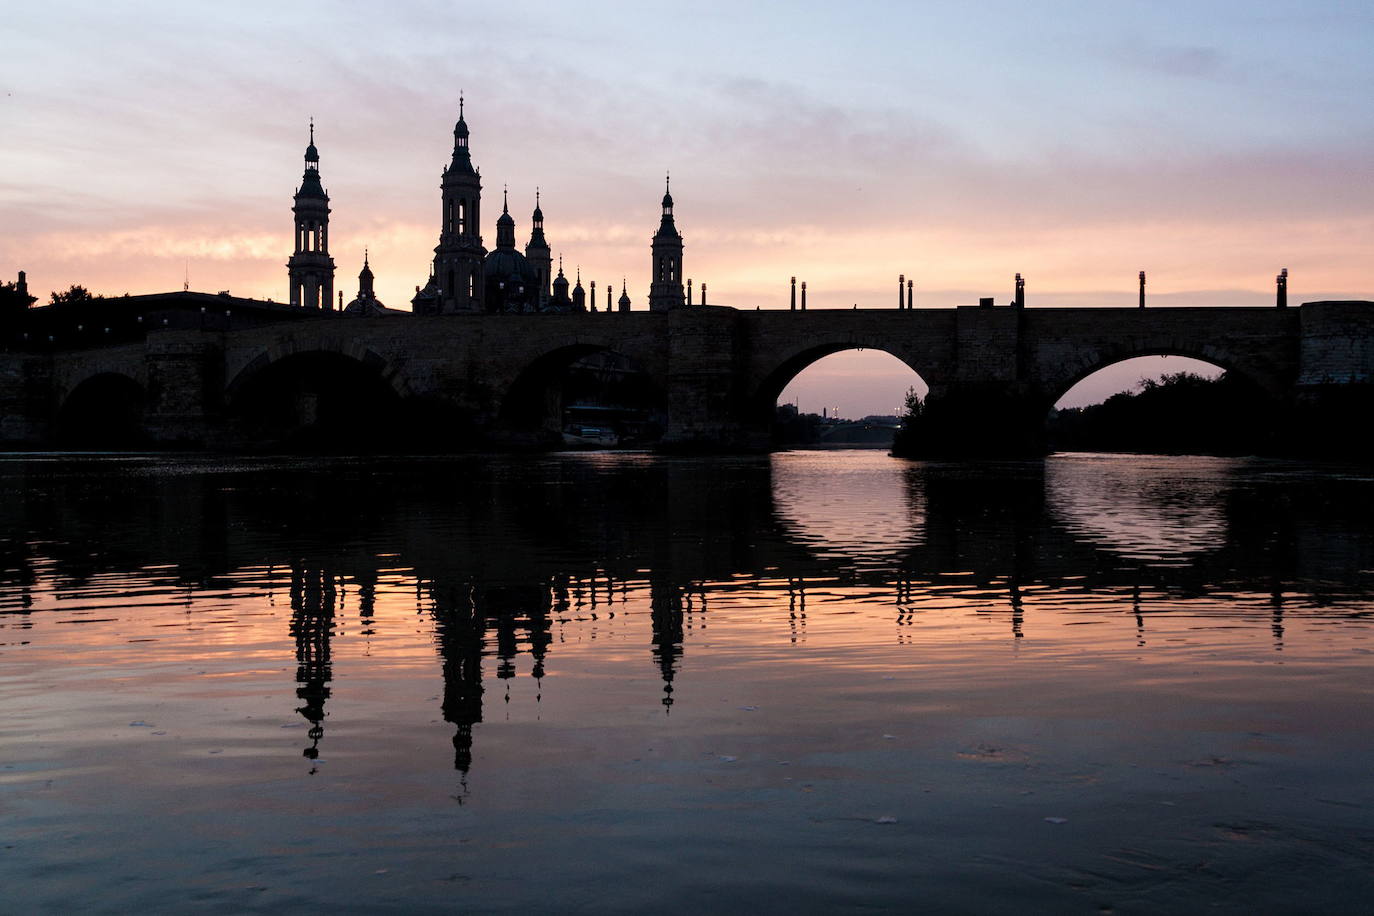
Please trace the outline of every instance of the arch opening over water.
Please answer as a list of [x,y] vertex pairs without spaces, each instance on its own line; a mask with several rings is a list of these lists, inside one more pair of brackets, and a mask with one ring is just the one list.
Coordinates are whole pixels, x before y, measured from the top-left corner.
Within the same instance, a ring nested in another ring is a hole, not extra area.
[[500,421],[509,435],[532,444],[588,448],[638,447],[655,444],[662,436],[666,422],[666,398],[662,384],[629,355],[605,346],[581,344],[561,348],[543,355],[526,367],[510,386],[501,402]]
[[227,406],[228,419],[240,437],[259,445],[342,448],[373,452],[388,450],[410,435],[404,401],[383,375],[379,359],[375,364],[330,350],[293,353],[260,368],[249,367],[230,387]]
[[1046,416],[1046,435],[1051,451],[1077,451],[1217,455],[1241,455],[1259,453],[1272,444],[1283,407],[1271,392],[1253,376],[1213,361],[1167,353],[1119,359],[1079,375],[1065,386]]
[[65,399],[57,416],[53,438],[61,447],[122,449],[142,447],[148,438],[144,428],[145,392],[139,383],[123,374],[104,372],[86,379],[77,385]]
[[930,386],[907,362],[885,350],[852,346],[828,345],[797,354],[775,370],[764,383],[759,394],[759,409],[772,423],[774,446],[815,445],[887,447],[906,410],[906,402],[909,391],[924,399]]

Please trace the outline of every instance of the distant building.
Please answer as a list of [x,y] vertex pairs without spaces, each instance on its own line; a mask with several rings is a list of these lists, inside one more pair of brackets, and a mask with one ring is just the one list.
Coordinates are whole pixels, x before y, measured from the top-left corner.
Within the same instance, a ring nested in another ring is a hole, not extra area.
[[36,301],[36,297],[31,295],[28,290],[26,271],[18,271],[17,281],[12,281],[0,285],[0,312],[21,312],[27,309]]
[[[430,273],[411,299],[412,312],[419,315],[503,313],[565,313],[595,311],[579,276],[571,291],[561,263],[554,276],[552,251],[546,237],[540,195],[537,188],[531,233],[522,253],[516,246],[516,222],[509,210],[508,192],[503,191],[503,210],[496,222],[495,248],[487,251],[481,233],[481,173],[472,160],[462,98],[455,128],[452,158],[441,176],[441,225]],[[295,246],[288,263],[291,305],[327,310],[332,307],[334,263],[328,252],[329,198],[321,183],[312,123],[304,176],[294,198]],[[682,237],[675,226],[672,197],[665,186],[660,225],[652,241],[652,277],[649,295],[650,310],[661,311],[688,305],[682,281]],[[373,276],[365,258],[358,297],[342,309],[349,315],[404,314],[381,305],[372,289]],[[617,310],[629,311],[632,305],[624,282]],[[609,284],[607,310],[611,311]]]
[[313,120],[310,129],[310,141],[305,152],[305,168],[301,184],[294,197],[293,210],[295,229],[294,251],[287,263],[290,282],[289,301],[292,305],[325,310],[332,308],[334,263],[328,252],[329,198],[320,181],[318,151],[314,145]]
[[342,309],[345,315],[360,317],[375,317],[385,315],[404,315],[403,311],[386,307],[376,296],[373,288],[374,276],[370,268],[367,253],[365,249],[364,265],[359,275],[359,291],[355,299]]

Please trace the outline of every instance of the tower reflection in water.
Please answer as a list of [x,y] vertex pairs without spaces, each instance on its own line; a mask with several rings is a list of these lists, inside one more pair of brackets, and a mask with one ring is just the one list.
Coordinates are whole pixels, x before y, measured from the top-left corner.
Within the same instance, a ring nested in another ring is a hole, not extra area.
[[[290,616],[285,635],[296,662],[294,710],[309,728],[304,754],[315,765],[324,751],[336,667],[391,626],[397,588],[424,617],[443,681],[441,717],[453,727],[453,766],[465,777],[474,765],[474,733],[493,710],[483,705],[498,684],[505,704],[520,673],[530,672],[537,702],[551,686],[556,644],[601,632],[640,646],[657,684],[643,700],[678,717],[694,645],[713,652],[716,639],[817,650],[833,639],[852,645],[928,640],[984,619],[1014,644],[1062,634],[1069,614],[1149,648],[1152,628],[1167,614],[1263,629],[1270,650],[1283,650],[1296,619],[1367,614],[1374,563],[1373,507],[1364,478],[1265,461],[1057,455],[1042,463],[977,466],[908,463],[861,452],[708,460],[573,454],[533,460],[451,459],[433,462],[217,463],[161,458],[134,474],[126,463],[52,461],[20,475],[0,513],[12,537],[0,547],[5,626],[34,636],[65,600],[149,580],[184,604],[224,607],[212,584],[253,580],[267,564],[288,561]],[[355,602],[359,626],[341,637],[344,602]],[[107,612],[128,620],[155,612],[144,604]],[[697,631],[711,620],[711,643]]]
[[311,743],[303,751],[303,755],[314,762],[319,756],[319,744],[324,735],[325,702],[331,695],[330,683],[333,676],[330,656],[335,614],[336,589],[333,578],[320,569],[294,564],[291,568],[290,599],[291,615],[290,632],[295,642],[297,697],[304,704],[296,709],[310,725],[308,733]]
[[[466,554],[415,552],[416,596],[430,617],[443,680],[442,718],[453,726],[453,764],[465,786],[474,761],[474,729],[483,722],[487,674],[505,685],[501,699],[509,705],[521,655],[528,655],[539,703],[550,651],[564,628],[589,618],[615,619],[614,601],[633,619],[643,611],[665,713],[672,710],[693,613],[705,621],[708,598],[717,594],[734,609],[751,603],[767,618],[775,606],[790,645],[806,642],[808,621],[842,599],[871,612],[876,601],[886,605],[899,642],[912,642],[932,613],[953,611],[1006,619],[1008,638],[1022,640],[1033,621],[1064,612],[1121,614],[1133,623],[1133,644],[1145,648],[1152,614],[1179,613],[1256,618],[1261,604],[1275,651],[1283,648],[1285,610],[1295,597],[1306,608],[1366,597],[1361,585],[1314,569],[1369,567],[1374,552],[1369,535],[1335,538],[1328,532],[1355,521],[1348,508],[1332,513],[1293,503],[1267,504],[1245,461],[1079,457],[987,468],[874,461],[875,456],[856,456],[847,488],[837,490],[824,467],[834,456],[780,455],[763,464],[736,464],[729,503],[715,502],[701,476],[717,471],[708,464],[646,464],[640,456],[622,468],[603,455],[587,465],[564,465],[560,510],[590,518],[584,527],[529,511],[527,480],[518,475],[496,488],[495,511],[502,519],[504,544],[472,539]],[[311,725],[304,755],[314,761],[320,753],[332,677],[330,641],[346,580],[357,595],[362,635],[373,633],[378,569],[352,564],[346,576],[301,562],[291,566],[291,634],[296,646],[298,712]],[[625,472],[643,489],[636,500],[625,500]],[[411,569],[404,553],[389,555],[391,565]]]

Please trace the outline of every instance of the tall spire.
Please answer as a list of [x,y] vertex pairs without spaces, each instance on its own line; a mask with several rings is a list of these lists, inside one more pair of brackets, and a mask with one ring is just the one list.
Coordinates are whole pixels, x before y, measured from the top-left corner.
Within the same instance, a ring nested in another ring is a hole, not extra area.
[[313,116],[309,123],[309,142],[304,154],[304,172],[300,193],[310,196],[325,196],[325,192],[320,184],[319,169],[319,154],[314,141]]
[[569,284],[563,272],[562,256],[560,254],[559,259],[559,267],[557,276],[553,282],[553,299],[558,302],[565,303],[569,301]]
[[536,186],[536,205],[532,214],[532,225],[530,238],[525,248],[526,258],[536,275],[537,299],[538,308],[542,311],[547,305],[550,299],[552,258],[550,249],[544,235],[543,222],[544,217],[541,206],[540,189]]
[[572,301],[574,310],[579,312],[586,311],[586,292],[581,282],[580,273],[580,265],[577,266],[576,273],[576,283],[572,292]]
[[320,181],[318,149],[315,145],[313,117],[309,120],[309,142],[304,154],[304,172],[293,201],[295,237],[293,252],[287,263],[290,287],[288,301],[294,305],[327,310],[333,308],[333,284],[334,264],[328,253],[329,198]]
[[370,268],[367,248],[365,248],[364,264],[359,275],[359,288],[358,299],[371,299],[375,298],[374,287],[374,275]]
[[454,148],[453,155],[449,170],[457,169],[464,174],[476,174],[471,163],[469,145],[469,129],[464,117],[464,100],[460,92],[460,113],[454,129]]
[[665,311],[682,306],[685,300],[683,285],[683,240],[675,225],[673,210],[674,204],[670,189],[670,173],[665,173],[665,193],[662,199],[662,212],[660,225],[652,240],[652,267],[649,306],[652,311]]
[[458,118],[453,129],[454,143],[451,161],[443,171],[441,183],[442,194],[441,225],[433,265],[433,280],[412,302],[413,309],[420,314],[480,312],[485,308],[485,284],[482,279],[482,263],[487,252],[482,243],[481,183],[480,174],[473,166],[469,144],[469,131],[465,116],[465,99],[460,91]]
[[497,248],[514,248],[516,243],[515,238],[515,222],[508,209],[508,191],[503,186],[503,211],[497,222],[497,235],[496,244]]

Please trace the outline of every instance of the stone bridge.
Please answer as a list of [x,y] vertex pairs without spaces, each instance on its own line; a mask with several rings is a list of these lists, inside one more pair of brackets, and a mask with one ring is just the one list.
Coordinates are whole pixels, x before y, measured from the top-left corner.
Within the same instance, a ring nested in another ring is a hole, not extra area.
[[663,420],[662,446],[728,451],[766,448],[777,396],[796,375],[817,359],[847,349],[885,350],[912,368],[929,385],[928,414],[943,419],[933,428],[948,453],[1022,454],[1038,450],[1046,412],[1069,388],[1092,372],[1124,359],[1146,355],[1177,355],[1205,360],[1251,381],[1284,410],[1327,391],[1374,383],[1374,302],[1314,302],[1297,307],[1061,308],[962,307],[954,309],[746,311],[716,306],[652,313],[344,318],[333,312],[239,326],[228,308],[221,322],[169,322],[125,341],[0,353],[0,440],[30,445],[77,439],[92,429],[136,434],[144,443],[228,447],[251,444],[266,433],[328,422],[400,441],[421,438],[450,445],[552,444],[561,423],[560,385],[569,365],[591,354],[613,352],[636,367]]

